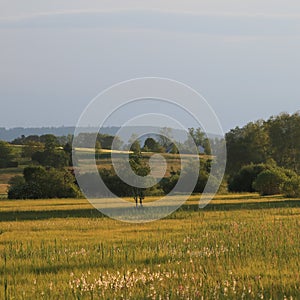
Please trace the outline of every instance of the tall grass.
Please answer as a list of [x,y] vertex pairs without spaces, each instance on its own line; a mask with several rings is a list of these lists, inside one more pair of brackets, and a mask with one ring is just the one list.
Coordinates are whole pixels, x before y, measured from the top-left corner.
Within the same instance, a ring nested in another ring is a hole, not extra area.
[[[185,207],[167,218],[153,223],[136,225],[122,223],[96,215],[92,216],[82,213],[91,207],[87,202],[75,200],[0,201],[0,214],[14,211],[20,220],[0,221],[0,299],[300,299],[300,293],[300,235],[299,231],[300,219],[299,200],[288,201],[279,197],[260,199],[251,195],[220,196],[205,210],[192,209],[197,198],[190,199]],[[39,219],[37,214],[31,215],[31,211],[47,213],[48,217]],[[60,217],[51,213],[69,211],[69,217]],[[84,211],[72,217],[78,210]]]

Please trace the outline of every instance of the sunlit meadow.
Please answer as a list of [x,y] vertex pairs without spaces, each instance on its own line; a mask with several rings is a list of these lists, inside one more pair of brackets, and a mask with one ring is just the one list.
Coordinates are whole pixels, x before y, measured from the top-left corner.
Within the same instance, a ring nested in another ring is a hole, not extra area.
[[300,235],[299,231],[300,219],[300,211],[299,200],[290,200],[279,197],[260,198],[255,194],[217,196],[203,211],[197,208],[197,197],[193,196],[181,209],[165,219],[145,224],[127,224],[104,217],[90,206],[86,200],[33,200],[14,201],[2,200],[0,207],[0,299],[300,299]]

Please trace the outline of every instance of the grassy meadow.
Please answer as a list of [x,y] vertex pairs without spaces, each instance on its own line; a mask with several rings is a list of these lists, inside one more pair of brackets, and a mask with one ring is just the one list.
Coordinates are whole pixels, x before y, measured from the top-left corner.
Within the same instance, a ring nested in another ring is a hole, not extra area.
[[260,198],[257,194],[230,194],[217,196],[204,210],[198,210],[197,205],[198,196],[192,196],[183,207],[165,219],[145,224],[129,224],[109,219],[97,211],[85,200],[62,199],[58,200],[0,200],[0,299],[300,299],[300,199],[293,200],[285,199],[280,196]]

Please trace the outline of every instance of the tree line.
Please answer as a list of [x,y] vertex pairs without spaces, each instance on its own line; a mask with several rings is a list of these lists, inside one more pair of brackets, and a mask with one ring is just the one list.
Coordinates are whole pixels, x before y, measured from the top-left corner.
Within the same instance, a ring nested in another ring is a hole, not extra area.
[[[16,145],[22,145],[21,155],[22,159],[31,159],[31,165],[25,168],[22,176],[17,176],[10,181],[10,188],[8,194],[8,198],[33,198],[78,197],[82,196],[79,190],[74,174],[72,159],[72,148],[73,136],[61,137],[57,137],[50,134],[39,136],[30,136],[26,137],[22,136],[14,140],[11,144]],[[164,178],[160,183],[149,189],[139,189],[129,186],[120,180],[112,167],[108,169],[99,168],[99,173],[105,183],[114,194],[120,196],[133,196],[136,202],[142,203],[143,198],[147,195],[161,195],[170,191],[176,184],[180,175],[179,171],[171,171],[170,176]],[[167,136],[159,135],[156,140],[152,138],[147,138],[142,147],[140,141],[133,136],[129,142],[124,148],[130,150],[130,164],[134,172],[140,176],[147,176],[150,170],[147,160],[143,158],[142,151],[149,152],[166,152],[168,148],[171,144],[170,153],[178,153],[178,149]],[[75,137],[77,145],[84,147],[92,147],[96,139],[95,151],[97,159],[98,150],[105,148],[110,149],[114,138],[121,148],[122,142],[117,138],[103,134],[83,133]],[[200,192],[204,189],[208,176],[210,161],[206,161],[207,167],[201,170],[195,192]],[[204,143],[208,144],[205,136],[200,130],[189,129],[194,138],[197,145]],[[93,183],[95,179],[91,174],[79,174],[83,177],[86,177],[90,184],[90,189],[93,190]],[[11,152],[12,147],[7,143],[3,142],[6,149]],[[186,171],[186,178],[194,166],[190,166],[190,171]],[[108,196],[103,194],[99,195],[99,190],[97,196]],[[185,147],[189,148],[188,140]],[[210,151],[207,146],[205,151]]]
[[283,113],[277,116],[272,116],[267,121],[262,120],[251,122],[241,128],[237,127],[226,134],[227,156],[227,165],[226,172],[229,191],[246,192],[259,191],[262,195],[283,193],[287,196],[292,197],[300,197],[300,191],[300,114],[298,112],[294,114]]
[[[230,192],[258,192],[263,195],[282,193],[290,197],[300,197],[300,113],[291,114],[283,113],[277,116],[273,116],[268,119],[249,123],[242,127],[237,127],[229,131],[225,136],[227,151],[227,163],[224,183]],[[61,197],[62,193],[40,194],[47,188],[42,188],[42,182],[46,181],[51,185],[55,185],[62,192],[64,197],[70,197],[81,196],[73,173],[72,160],[72,148],[73,136],[57,137],[50,134],[39,136],[23,136],[14,140],[12,144],[22,146],[21,157],[32,160],[31,170],[25,169],[22,178],[14,178],[11,182],[9,197],[13,198],[22,197],[34,198],[38,196],[49,197]],[[142,146],[140,140],[133,136],[126,146],[119,138],[115,139],[120,148],[131,150],[131,167],[137,174],[142,173],[147,175],[148,162],[143,158],[142,152],[161,152],[178,153],[178,149],[172,142],[167,131],[156,138],[148,137]],[[175,186],[181,173],[177,170],[172,170],[169,176],[162,179],[160,183],[149,189],[141,191],[135,191],[120,180],[112,168],[108,169],[99,169],[99,173],[113,193],[119,196],[132,196],[136,199],[149,194],[166,194]],[[83,133],[75,137],[78,145],[94,147],[98,150],[111,148],[114,136],[102,134]],[[18,162],[11,144],[1,141],[0,146],[0,168],[15,166]],[[189,132],[195,144],[202,149],[203,154],[211,155],[211,144],[216,142],[211,140],[199,129],[190,128]],[[198,183],[193,192],[202,192],[207,181],[210,171],[210,167],[214,157],[202,159]],[[191,140],[188,139],[180,145],[188,151]],[[60,186],[56,181],[52,182],[51,177],[62,181]],[[192,165],[188,172],[194,171]],[[33,175],[25,175],[26,171]],[[90,174],[80,174],[85,177]],[[28,192],[36,190],[32,194]]]

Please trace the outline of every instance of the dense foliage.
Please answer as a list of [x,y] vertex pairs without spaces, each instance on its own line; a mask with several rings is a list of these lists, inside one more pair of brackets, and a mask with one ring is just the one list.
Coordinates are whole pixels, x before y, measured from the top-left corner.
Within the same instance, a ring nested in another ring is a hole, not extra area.
[[300,114],[296,113],[291,115],[284,113],[270,118],[266,121],[260,121],[248,124],[242,128],[237,127],[226,134],[227,152],[227,167],[228,187],[229,191],[242,192],[250,192],[257,191],[263,195],[281,193],[295,197],[300,196],[297,176],[300,172]]
[[[90,173],[85,173],[80,176],[80,181],[84,182],[85,189],[84,192],[92,197],[108,197],[113,194],[122,197],[136,197],[136,195],[154,196],[167,194],[171,192],[178,182],[181,175],[182,177],[182,183],[180,188],[176,188],[176,193],[185,193],[191,190],[195,193],[202,193],[205,187],[209,176],[210,161],[201,161],[202,168],[200,169],[198,179],[195,187],[191,187],[190,184],[191,172],[194,172],[194,166],[192,165],[187,166],[182,174],[179,170],[175,171],[171,169],[170,175],[163,178],[159,183],[155,184],[153,177],[153,186],[150,188],[138,189],[131,186],[122,181],[113,168],[108,169],[104,168],[99,169],[99,173],[108,190],[99,190],[98,185],[98,179],[96,174]],[[130,164],[134,172],[135,173],[140,176],[145,176],[149,174],[150,170],[148,163],[140,157],[132,156],[131,155]],[[212,181],[212,186],[206,191],[208,192],[216,190],[217,181]],[[128,178],[131,176],[126,168],[120,170]],[[151,181],[151,178],[147,179]]]
[[74,142],[76,146],[76,147],[93,148],[94,148],[96,143],[97,143],[97,148],[107,149],[111,149],[112,148],[112,144],[114,141],[114,145],[115,149],[121,149],[123,142],[116,136],[109,135],[105,134],[95,133],[80,133],[74,138]]
[[5,168],[14,167],[18,166],[18,162],[14,161],[15,156],[12,149],[11,145],[9,143],[2,141],[0,141],[0,168]]
[[[263,195],[281,193],[293,197],[299,197],[300,153],[300,113],[290,114],[284,113],[264,121],[251,122],[241,128],[237,127],[226,134],[227,156],[226,174],[225,179],[228,183],[228,191],[233,192],[258,192]],[[123,142],[117,137],[111,135],[87,133],[81,133],[74,139],[78,147],[96,147],[96,158],[102,157],[101,149],[111,149],[113,140],[117,148],[125,148],[132,151],[130,164],[135,173],[141,176],[149,173],[148,162],[142,158],[141,151],[150,152],[161,152],[178,153],[178,149],[172,141],[171,129],[163,128],[161,134],[157,134],[157,138],[149,137],[144,141],[143,148],[140,140],[133,136],[127,145],[122,146]],[[62,137],[56,137],[50,133],[40,136],[33,135],[28,137],[22,136],[11,143],[22,146],[21,159],[31,159],[33,164],[42,166],[48,170],[53,168],[62,171],[64,167],[72,166],[72,136]],[[180,176],[185,184],[178,192],[183,193],[190,189],[190,175],[196,170],[192,165],[182,172],[176,170],[171,172],[152,188],[138,191],[121,180],[113,169],[101,168],[99,172],[110,190],[118,196],[131,196],[153,194],[157,195],[169,193],[176,185]],[[211,144],[214,148],[214,159],[219,160],[218,145],[222,140],[209,140],[205,134],[199,129],[189,128],[190,135],[187,140],[179,144],[181,153],[189,153],[195,144],[200,152],[211,155]],[[11,145],[5,142],[0,142],[0,167],[15,167],[18,163],[13,152]],[[208,159],[198,175],[198,180],[193,192],[202,193],[205,187],[210,173],[209,165],[212,162]],[[81,174],[88,178],[91,174]],[[93,178],[89,178],[91,185],[92,187]],[[110,158],[110,154],[105,153]]]
[[266,121],[251,122],[242,128],[237,127],[226,134],[227,152],[227,173],[232,174],[238,172],[242,167],[251,163],[264,163],[271,159],[272,159],[281,167],[291,169],[298,173],[300,170],[300,114],[298,113],[291,115],[285,113],[271,118]]
[[271,195],[280,194],[282,189],[281,190],[282,185],[285,181],[287,178],[283,172],[277,168],[275,169],[268,169],[261,172],[257,177],[253,183],[253,188],[257,191],[262,195]]
[[289,178],[283,183],[282,190],[283,194],[287,197],[295,198],[300,197],[300,176],[294,176],[290,178]]
[[300,197],[300,186],[296,186],[299,182],[299,176],[293,171],[289,169],[279,167],[272,161],[266,164],[253,164],[247,165],[242,167],[239,172],[232,176],[229,182],[228,186],[229,192],[258,192],[262,195],[268,195],[283,194],[289,197]]
[[143,151],[148,152],[164,152],[164,149],[159,142],[158,142],[154,139],[150,137],[149,137],[144,141]]
[[28,167],[24,169],[23,176],[17,176],[12,178],[10,182],[10,187],[8,193],[8,199],[32,199],[55,198],[76,198],[80,196],[80,193],[78,188],[74,181],[74,176],[67,170],[47,169],[38,165],[33,167]]
[[228,184],[228,190],[231,192],[254,192],[253,183],[258,175],[260,173],[266,169],[266,165],[262,164],[249,164],[251,165],[246,165],[242,167],[241,168],[237,173],[230,177]]

